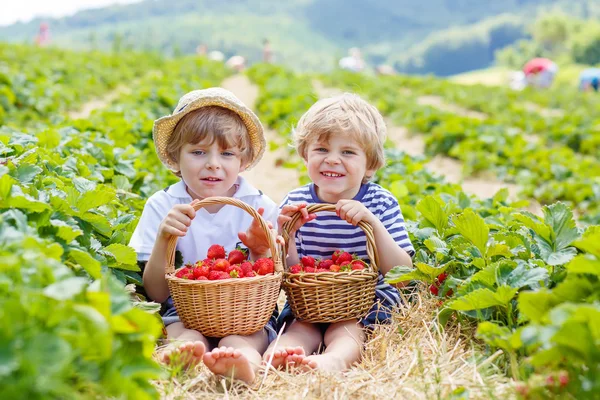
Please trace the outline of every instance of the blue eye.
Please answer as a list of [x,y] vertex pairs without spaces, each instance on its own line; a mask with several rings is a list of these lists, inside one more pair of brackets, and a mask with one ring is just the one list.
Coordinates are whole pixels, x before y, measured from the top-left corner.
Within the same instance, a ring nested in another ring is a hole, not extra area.
[[192,151],[192,154],[195,155],[203,155],[204,153],[204,151],[199,150],[196,150]]
[[228,156],[235,156],[235,153],[226,151],[227,152],[223,152],[222,155],[230,157]]
[[356,154],[355,152],[350,150],[347,150],[342,153],[346,154],[350,154],[352,155]]

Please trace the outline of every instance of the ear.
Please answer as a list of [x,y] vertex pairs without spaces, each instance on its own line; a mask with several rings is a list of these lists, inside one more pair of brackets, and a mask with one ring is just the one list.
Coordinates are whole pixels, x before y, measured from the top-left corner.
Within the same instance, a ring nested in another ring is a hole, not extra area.
[[240,164],[239,173],[241,173],[247,170],[249,166],[249,164],[245,165]]
[[371,179],[375,174],[377,170],[375,169],[369,169],[365,171],[365,178]]

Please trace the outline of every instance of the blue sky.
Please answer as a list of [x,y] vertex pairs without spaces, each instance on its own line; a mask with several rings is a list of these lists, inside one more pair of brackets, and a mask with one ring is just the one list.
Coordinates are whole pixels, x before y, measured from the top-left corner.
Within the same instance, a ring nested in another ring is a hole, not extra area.
[[53,17],[70,15],[80,10],[88,8],[95,8],[117,3],[131,3],[141,0],[17,0],[15,1],[5,0],[0,13],[0,25],[8,25],[19,21],[26,22],[36,17],[53,16]]

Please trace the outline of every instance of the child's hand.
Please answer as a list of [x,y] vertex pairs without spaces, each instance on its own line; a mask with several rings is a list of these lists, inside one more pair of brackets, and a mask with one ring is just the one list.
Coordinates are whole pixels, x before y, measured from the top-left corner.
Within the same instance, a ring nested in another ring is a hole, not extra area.
[[[267,255],[270,249],[269,240],[265,234],[257,220],[254,218],[252,223],[246,232],[239,232],[238,236],[242,242],[251,252],[254,257],[259,257]],[[270,230],[270,233],[277,242],[283,244],[283,238],[277,235],[277,231],[273,229],[273,224],[269,221],[266,222]],[[264,208],[257,208],[257,212],[262,216],[264,212]]]
[[285,223],[292,220],[292,216],[297,212],[300,211],[302,215],[298,220],[292,229],[289,233],[291,238],[294,236],[296,231],[306,223],[313,220],[317,217],[315,213],[309,214],[307,210],[307,203],[299,203],[297,204],[290,204],[283,207],[280,212],[278,219],[279,230],[281,231],[282,228]]
[[358,201],[354,200],[347,200],[339,200],[336,206],[336,214],[342,219],[356,226],[360,221],[364,221],[374,225],[378,220],[372,212],[366,208],[364,204]]
[[163,220],[159,226],[158,235],[162,237],[177,236],[182,237],[186,235],[188,228],[195,217],[196,213],[193,206],[197,200],[193,200],[191,204],[178,204],[174,206]]

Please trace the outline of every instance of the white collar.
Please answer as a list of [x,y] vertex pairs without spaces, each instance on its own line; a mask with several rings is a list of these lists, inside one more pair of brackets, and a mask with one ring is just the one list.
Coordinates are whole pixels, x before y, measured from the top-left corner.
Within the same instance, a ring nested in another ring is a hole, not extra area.
[[[248,196],[262,195],[262,192],[255,188],[242,176],[238,176],[235,185],[238,185],[238,190],[230,197],[236,198],[240,198]],[[182,179],[180,181],[170,186],[166,191],[166,193],[173,197],[186,199],[189,203],[193,200],[187,191],[186,185]]]

